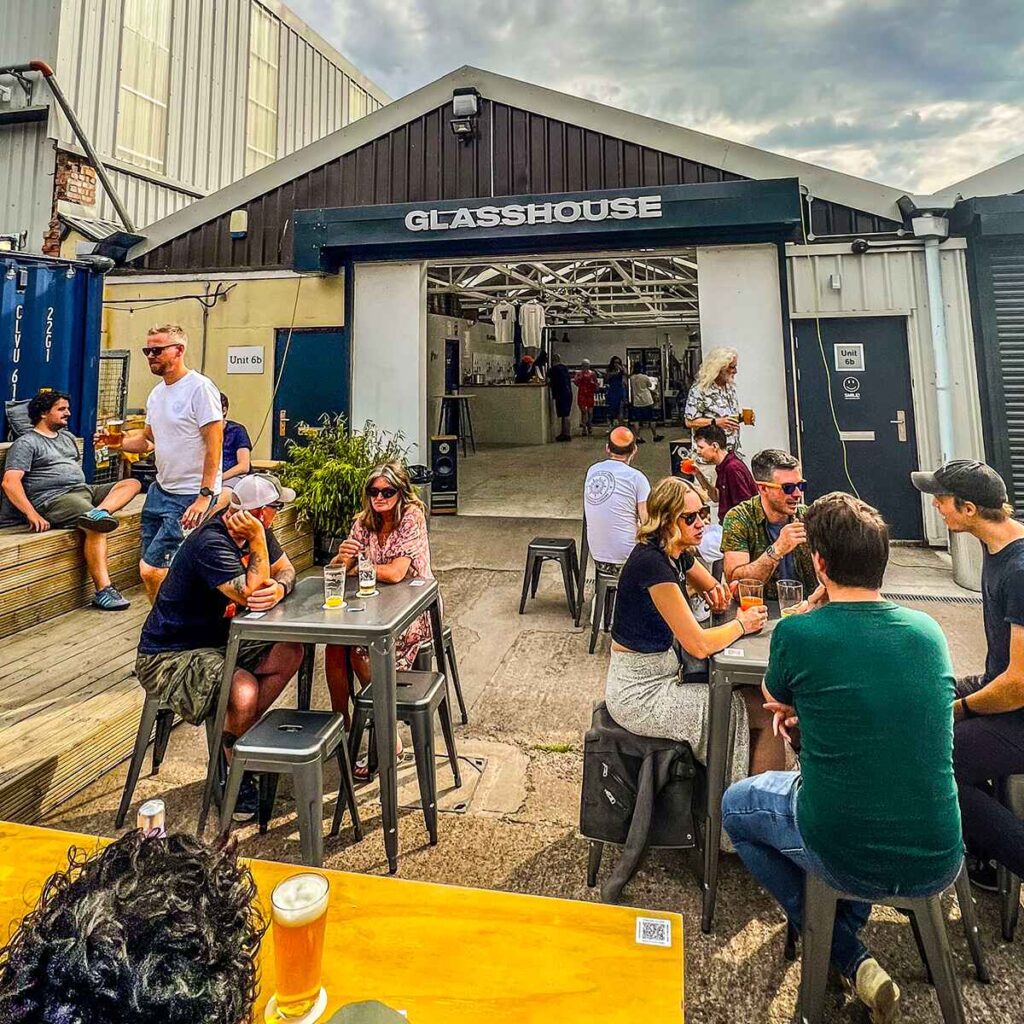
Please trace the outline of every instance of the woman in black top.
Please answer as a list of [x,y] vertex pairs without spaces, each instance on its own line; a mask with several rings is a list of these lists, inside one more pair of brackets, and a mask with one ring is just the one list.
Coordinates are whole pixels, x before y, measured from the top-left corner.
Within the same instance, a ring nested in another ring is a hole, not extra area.
[[[606,683],[606,702],[609,713],[623,727],[638,735],[670,738],[689,742],[698,760],[706,759],[708,686],[682,683],[679,661],[672,646],[673,638],[695,659],[705,659],[764,627],[767,616],[764,606],[739,611],[734,621],[704,630],[695,620],[683,590],[684,583],[705,596],[714,609],[721,611],[732,601],[727,587],[718,583],[693,555],[710,514],[703,495],[691,483],[679,478],[664,478],[652,489],[647,504],[647,519],[638,532],[638,541],[620,573],[612,630],[612,650]],[[759,689],[747,686],[733,695],[735,718],[733,779],[747,777],[753,729],[757,734],[752,744],[758,755],[751,767],[759,771],[784,767],[784,746],[771,732],[771,717],[763,708]]]

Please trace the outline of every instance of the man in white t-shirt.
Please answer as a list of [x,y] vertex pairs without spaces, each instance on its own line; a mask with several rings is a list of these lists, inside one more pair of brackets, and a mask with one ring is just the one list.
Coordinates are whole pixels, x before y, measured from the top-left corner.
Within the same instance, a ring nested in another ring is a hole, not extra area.
[[651,487],[645,475],[629,465],[637,452],[636,437],[627,427],[617,427],[610,432],[606,446],[607,459],[590,467],[586,476],[584,499],[588,546],[598,568],[607,572],[618,572],[635,545],[638,524],[646,518],[646,503]]
[[644,423],[651,429],[653,442],[658,442],[664,439],[662,435],[656,434],[655,423],[655,400],[653,392],[658,388],[655,380],[642,372],[638,371],[632,374],[629,379],[631,397],[630,401],[632,413],[633,429],[636,434],[638,443],[644,443],[644,439],[640,433]]
[[184,538],[184,530],[196,528],[215,506],[221,486],[222,445],[224,425],[219,390],[209,378],[185,366],[187,335],[179,325],[166,325],[149,330],[143,351],[151,372],[163,379],[148,396],[145,430],[124,437],[123,451],[141,453],[155,450],[157,474],[155,483],[150,486],[142,513],[140,573],[150,601],[154,601],[173,557]]

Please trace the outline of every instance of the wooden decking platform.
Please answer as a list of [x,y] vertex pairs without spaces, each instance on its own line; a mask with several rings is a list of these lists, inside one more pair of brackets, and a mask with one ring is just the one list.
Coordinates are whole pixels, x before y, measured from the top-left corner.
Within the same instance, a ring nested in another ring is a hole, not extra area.
[[[91,593],[91,587],[77,588],[78,567],[62,565],[77,550],[71,530],[39,536],[19,535],[30,544],[24,561],[12,559],[14,545],[9,534],[0,580],[19,593],[34,587],[45,592],[48,577],[43,568],[49,562],[53,571],[62,573],[69,584],[56,598],[74,609],[53,617],[43,592],[36,606],[24,605],[25,626],[0,641],[0,819],[31,823],[96,780],[131,753],[144,695],[133,673],[140,628],[150,608],[141,586],[125,591],[133,605],[127,612],[111,613],[80,606]],[[311,534],[296,523],[294,509],[285,509],[279,516],[274,532],[299,571],[312,565]],[[127,529],[126,538],[134,533],[135,547],[124,556],[138,560],[138,530]],[[36,553],[38,546],[57,548]],[[0,615],[0,627],[7,622],[6,615]],[[0,605],[5,605],[5,595],[0,591]]]

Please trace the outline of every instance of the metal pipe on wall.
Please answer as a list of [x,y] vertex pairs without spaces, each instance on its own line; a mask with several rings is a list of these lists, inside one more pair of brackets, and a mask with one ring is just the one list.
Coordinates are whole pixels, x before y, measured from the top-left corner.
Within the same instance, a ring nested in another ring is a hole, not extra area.
[[935,366],[935,381],[939,436],[942,462],[946,462],[955,457],[956,451],[952,385],[940,259],[940,238],[927,236],[924,240],[924,250],[932,349]]

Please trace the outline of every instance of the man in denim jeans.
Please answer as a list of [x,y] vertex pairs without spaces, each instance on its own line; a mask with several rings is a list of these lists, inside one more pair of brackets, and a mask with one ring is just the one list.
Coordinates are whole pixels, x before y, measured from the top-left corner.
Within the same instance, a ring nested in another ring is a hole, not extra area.
[[723,798],[723,825],[748,869],[779,901],[792,925],[801,927],[805,873],[809,870],[837,890],[864,897],[865,902],[839,902],[832,942],[832,961],[870,1010],[874,1024],[887,1024],[898,1017],[900,990],[865,947],[858,934],[870,915],[870,901],[892,895],[921,896],[941,891],[954,881],[964,857],[952,759],[954,681],[947,643],[931,617],[882,600],[880,590],[889,552],[887,527],[878,511],[849,495],[835,492],[816,500],[803,518],[815,568],[830,597],[827,606],[776,623],[764,688],[767,704],[784,732],[800,723],[801,772],[767,772],[732,785]]

